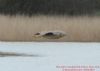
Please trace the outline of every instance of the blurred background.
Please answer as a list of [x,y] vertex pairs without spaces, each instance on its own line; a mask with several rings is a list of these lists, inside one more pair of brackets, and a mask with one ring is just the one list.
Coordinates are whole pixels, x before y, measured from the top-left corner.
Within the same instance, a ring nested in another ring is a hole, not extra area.
[[0,0],[0,13],[3,14],[8,14],[12,15],[19,14],[29,15],[30,16],[38,14],[53,15],[67,15],[71,16],[76,15],[88,15],[86,14],[91,15],[100,15],[100,0]]

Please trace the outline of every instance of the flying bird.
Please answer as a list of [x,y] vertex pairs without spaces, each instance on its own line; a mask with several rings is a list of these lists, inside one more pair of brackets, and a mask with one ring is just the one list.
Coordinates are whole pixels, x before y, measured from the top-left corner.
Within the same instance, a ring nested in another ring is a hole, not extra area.
[[67,34],[65,32],[61,31],[43,31],[45,32],[41,32],[35,33],[33,37],[36,38],[40,38],[53,39],[59,39],[65,36]]

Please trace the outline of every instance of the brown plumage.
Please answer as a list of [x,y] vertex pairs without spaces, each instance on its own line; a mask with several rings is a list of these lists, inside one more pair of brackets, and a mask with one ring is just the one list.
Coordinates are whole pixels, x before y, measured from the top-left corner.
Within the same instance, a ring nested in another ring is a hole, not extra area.
[[42,37],[48,39],[59,39],[65,36],[66,34],[64,32],[58,31],[49,31],[45,32],[40,32],[35,34],[34,36],[37,37]]

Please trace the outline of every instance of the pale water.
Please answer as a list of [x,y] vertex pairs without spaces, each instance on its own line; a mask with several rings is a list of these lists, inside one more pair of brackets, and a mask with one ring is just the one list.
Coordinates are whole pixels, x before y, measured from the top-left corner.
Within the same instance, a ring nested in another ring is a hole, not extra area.
[[[58,68],[55,67],[57,66],[63,66],[61,65],[70,66],[83,66],[81,65],[85,66],[92,65],[90,66],[100,65],[100,43],[82,43],[66,42],[61,42],[63,43],[57,42],[58,43],[54,42],[39,42],[41,43],[35,42],[0,42],[0,51],[5,52],[13,52],[29,54],[36,55],[38,56],[23,57],[19,56],[19,57],[14,56],[13,58],[13,56],[7,57],[0,57],[0,71],[62,71],[62,69]],[[100,71],[100,69],[96,69],[95,71]]]

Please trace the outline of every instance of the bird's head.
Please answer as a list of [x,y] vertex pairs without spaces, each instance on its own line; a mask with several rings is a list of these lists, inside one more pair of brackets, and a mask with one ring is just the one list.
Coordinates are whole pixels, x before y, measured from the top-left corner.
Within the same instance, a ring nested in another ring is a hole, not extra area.
[[37,33],[35,34],[31,37],[37,38],[41,38],[41,37],[40,33]]

